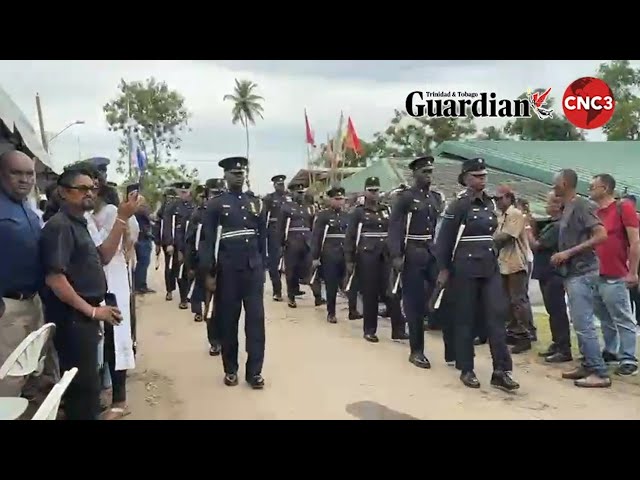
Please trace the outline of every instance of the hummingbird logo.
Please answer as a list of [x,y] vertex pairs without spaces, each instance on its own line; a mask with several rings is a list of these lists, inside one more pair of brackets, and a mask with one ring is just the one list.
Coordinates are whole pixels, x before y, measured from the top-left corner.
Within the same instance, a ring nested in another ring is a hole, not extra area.
[[530,89],[527,90],[527,98],[531,107],[538,118],[542,120],[553,117],[553,109],[543,108],[547,103],[548,97],[551,91],[551,88],[549,88],[543,92],[534,92]]

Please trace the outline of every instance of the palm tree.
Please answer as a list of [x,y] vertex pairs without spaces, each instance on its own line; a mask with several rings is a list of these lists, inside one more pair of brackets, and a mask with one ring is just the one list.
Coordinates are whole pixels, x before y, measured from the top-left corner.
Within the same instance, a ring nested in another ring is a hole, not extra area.
[[[232,116],[232,122],[234,125],[240,122],[244,126],[246,134],[246,145],[247,159],[249,159],[249,124],[254,125],[257,116],[263,119],[263,108],[261,104],[264,98],[253,93],[258,84],[248,80],[240,80],[235,79],[235,86],[233,94],[228,94],[223,97],[224,102],[228,100],[233,101]],[[247,171],[247,179],[248,187],[250,187],[249,180],[249,171]],[[247,170],[250,170],[248,165]]]

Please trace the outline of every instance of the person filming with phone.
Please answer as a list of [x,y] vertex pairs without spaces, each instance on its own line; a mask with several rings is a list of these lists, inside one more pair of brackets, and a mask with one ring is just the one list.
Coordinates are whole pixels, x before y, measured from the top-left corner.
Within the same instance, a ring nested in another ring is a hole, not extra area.
[[107,293],[107,286],[103,265],[108,264],[116,253],[126,230],[129,218],[134,214],[137,207],[137,198],[129,198],[118,206],[116,219],[112,230],[97,248],[88,229],[85,213],[94,210],[97,189],[95,169],[83,164],[66,167],[58,179],[61,208],[44,226],[41,237],[41,257],[45,275],[45,285],[43,297],[47,319],[57,325],[54,341],[59,356],[61,372],[77,366],[78,372],[66,393],[64,411],[68,420],[97,420],[100,407],[100,382],[96,363],[101,332],[100,322],[118,326],[122,319],[120,309],[112,306],[101,306]]

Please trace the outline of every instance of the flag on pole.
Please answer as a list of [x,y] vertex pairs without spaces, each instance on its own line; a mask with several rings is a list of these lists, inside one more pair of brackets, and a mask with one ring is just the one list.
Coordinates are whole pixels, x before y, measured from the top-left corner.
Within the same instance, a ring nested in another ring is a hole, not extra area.
[[350,117],[348,118],[347,129],[345,139],[344,148],[352,150],[357,155],[361,155],[363,152],[363,148],[355,130],[353,123]]
[[310,145],[315,148],[316,146],[314,137],[314,133],[311,129],[306,110],[306,108],[304,112],[305,116],[306,138],[306,143]]

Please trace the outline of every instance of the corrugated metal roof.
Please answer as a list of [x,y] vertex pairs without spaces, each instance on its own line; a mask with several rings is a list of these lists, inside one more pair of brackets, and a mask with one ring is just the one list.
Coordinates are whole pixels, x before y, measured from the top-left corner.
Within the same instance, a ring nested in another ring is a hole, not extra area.
[[466,159],[476,157],[484,158],[488,166],[547,184],[552,184],[554,175],[562,168],[573,168],[578,174],[579,178],[578,193],[587,196],[589,183],[594,175],[605,172],[614,176],[618,185],[618,190],[622,191],[626,187],[630,193],[640,195],[640,142],[632,141],[602,142],[567,141],[464,141],[460,142],[448,141],[441,144],[436,150],[438,155],[447,155]]

